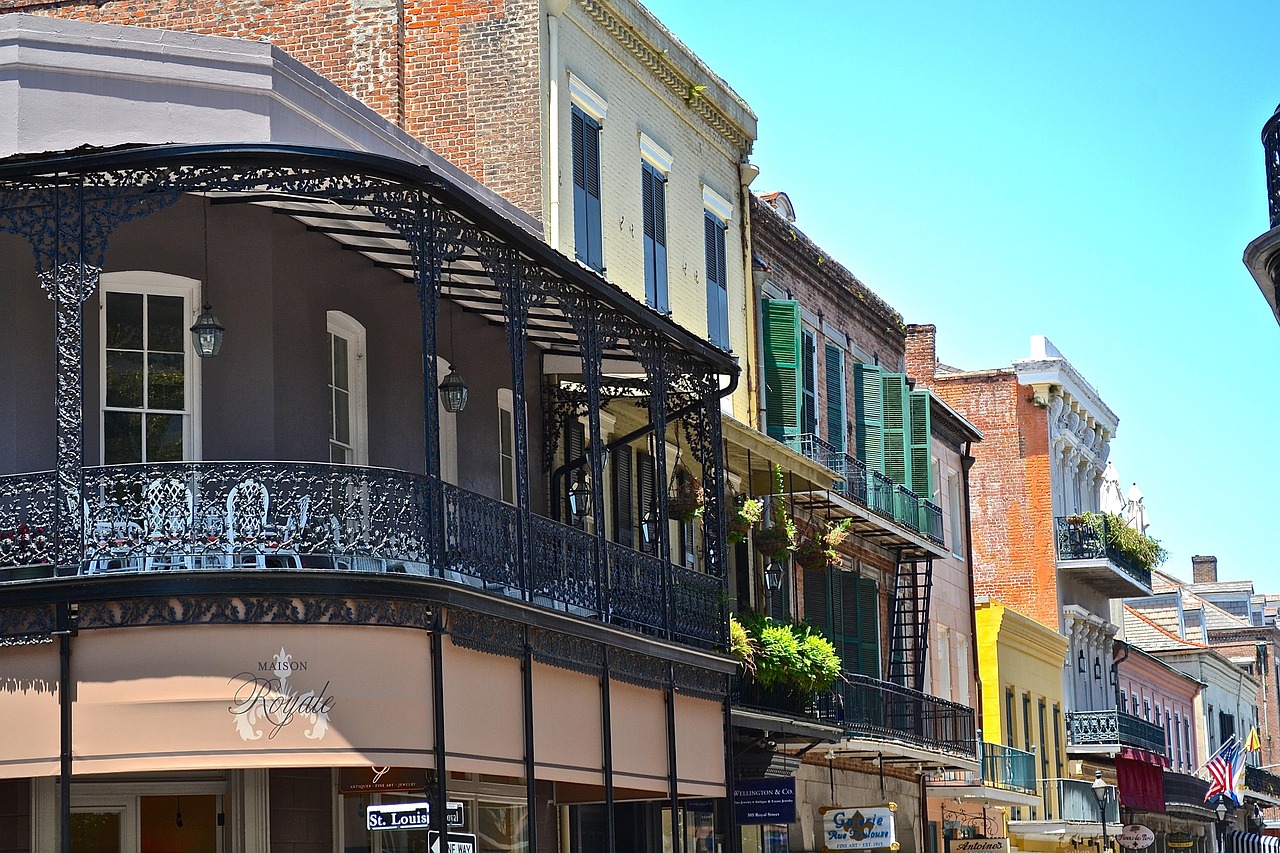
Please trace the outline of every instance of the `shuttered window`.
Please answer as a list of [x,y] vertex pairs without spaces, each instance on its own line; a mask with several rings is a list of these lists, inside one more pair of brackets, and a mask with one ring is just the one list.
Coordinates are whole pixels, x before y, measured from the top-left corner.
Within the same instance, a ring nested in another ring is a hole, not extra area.
[[[565,464],[570,463],[582,457],[585,452],[585,429],[581,422],[575,419],[568,422],[565,434]],[[589,464],[574,469],[569,473],[564,496],[565,505],[564,510],[564,518],[572,523],[574,516],[570,492],[576,483],[582,482],[590,468]]]
[[666,215],[665,197],[666,178],[655,168],[646,162],[642,164],[642,203],[644,263],[646,304],[663,313],[670,313],[668,290]]
[[883,405],[884,467],[883,473],[896,484],[907,485],[910,479],[910,458],[907,454],[907,436],[910,419],[909,396],[905,378],[902,374],[882,374],[881,396]]
[[634,547],[635,507],[632,468],[632,448],[624,445],[613,450],[610,454],[612,468],[614,541],[629,547]]
[[933,490],[933,469],[930,442],[931,431],[930,396],[928,392],[923,390],[910,391],[909,400],[910,419],[909,423],[908,446],[910,479],[906,484],[916,495],[923,499],[936,501]]
[[845,452],[845,401],[844,356],[843,351],[837,346],[827,343],[824,351],[826,409],[827,421],[827,441],[839,452]]
[[723,350],[730,350],[725,234],[726,228],[723,222],[709,213],[704,213],[704,231],[708,324],[708,338]]
[[818,424],[816,388],[816,350],[815,337],[811,331],[805,328],[802,332],[801,352],[802,358],[802,392],[800,433],[805,434],[818,434]]
[[831,640],[841,658],[843,670],[880,679],[879,614],[877,586],[873,580],[835,568],[804,571],[804,621],[820,631]]
[[768,434],[779,442],[793,440],[799,434],[800,330],[800,304],[794,300],[767,299],[762,302],[766,416]]
[[882,473],[893,482],[904,486],[923,499],[934,500],[933,483],[934,475],[930,447],[931,425],[930,400],[928,391],[911,391],[905,375],[887,373],[872,365],[854,364],[855,453],[871,469]]
[[576,258],[596,270],[603,270],[599,142],[600,124],[576,107],[571,109],[571,126],[574,191],[574,239]]
[[864,462],[868,469],[884,474],[883,414],[881,370],[878,366],[855,363],[853,367],[855,414],[855,455]]
[[[636,492],[637,498],[636,509],[641,526],[642,540],[645,534],[646,525],[644,523],[646,519],[651,519],[656,511],[655,463],[652,455],[646,451],[637,451],[635,457],[635,464],[634,473],[636,481]],[[642,545],[649,547],[653,546],[653,542],[642,541]]]

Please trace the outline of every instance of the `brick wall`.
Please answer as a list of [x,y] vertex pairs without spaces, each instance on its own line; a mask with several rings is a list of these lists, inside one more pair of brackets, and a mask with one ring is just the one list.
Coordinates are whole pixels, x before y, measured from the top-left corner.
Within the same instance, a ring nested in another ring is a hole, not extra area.
[[29,781],[25,779],[0,781],[0,853],[27,853],[30,849],[30,792]]
[[182,31],[272,42],[381,114],[532,215],[541,218],[538,0],[459,0],[451,3],[404,0],[402,21],[397,0],[127,0],[51,2],[47,0],[0,0],[0,12],[21,12],[115,24]]
[[333,849],[333,821],[331,805],[333,796],[331,770],[321,769],[274,770],[269,771],[269,821],[271,840],[271,853],[330,853]]

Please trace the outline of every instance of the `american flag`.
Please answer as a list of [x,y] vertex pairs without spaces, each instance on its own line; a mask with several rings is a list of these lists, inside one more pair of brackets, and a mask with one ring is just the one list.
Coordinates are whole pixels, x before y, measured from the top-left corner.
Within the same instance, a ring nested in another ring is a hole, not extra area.
[[1243,745],[1237,740],[1233,738],[1221,747],[1217,753],[1208,761],[1204,768],[1208,773],[1210,783],[1205,799],[1206,803],[1217,794],[1224,794],[1231,798],[1238,806],[1242,801],[1238,787],[1239,778],[1242,774],[1244,760]]

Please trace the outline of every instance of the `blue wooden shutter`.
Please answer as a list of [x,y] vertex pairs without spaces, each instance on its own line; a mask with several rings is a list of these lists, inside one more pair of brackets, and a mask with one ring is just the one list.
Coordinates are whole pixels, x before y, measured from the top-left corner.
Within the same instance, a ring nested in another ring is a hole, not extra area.
[[827,343],[825,347],[824,358],[826,383],[825,388],[827,423],[827,441],[839,452],[845,452],[845,393],[843,351],[837,346]]
[[907,426],[910,421],[909,393],[906,383],[906,377],[902,374],[882,374],[883,429],[884,441],[884,474],[895,484],[908,485],[911,477],[911,460],[907,452]]
[[729,349],[729,339],[724,225],[709,213],[704,213],[704,237],[708,323],[708,338],[722,349]]
[[932,500],[933,492],[930,438],[931,434],[930,403],[929,391],[915,390],[909,394],[910,424],[908,451],[910,462],[910,480],[906,485],[922,499]]
[[584,263],[599,271],[603,268],[602,239],[600,199],[599,124],[575,107],[571,111],[571,132],[574,184],[574,236],[576,257]]
[[792,300],[765,299],[762,304],[766,410],[768,435],[780,442],[794,441],[799,432],[800,315],[799,302]]
[[646,303],[662,313],[670,313],[668,289],[666,231],[665,192],[666,180],[647,162],[642,167],[642,186]]
[[884,474],[884,465],[882,373],[878,366],[856,363],[852,366],[854,370],[855,435],[855,455],[871,470]]

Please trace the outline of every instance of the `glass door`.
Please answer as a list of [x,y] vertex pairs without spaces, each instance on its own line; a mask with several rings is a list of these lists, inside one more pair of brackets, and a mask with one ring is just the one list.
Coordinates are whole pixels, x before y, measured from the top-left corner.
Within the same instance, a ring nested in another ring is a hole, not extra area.
[[125,838],[131,823],[132,810],[125,805],[74,809],[71,816],[71,853],[124,853],[131,850],[133,837]]

